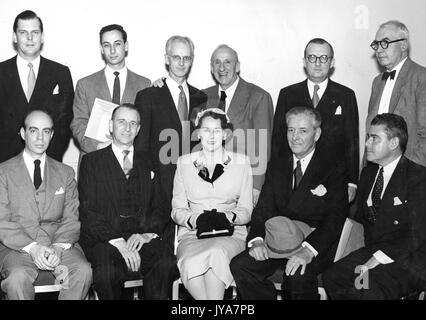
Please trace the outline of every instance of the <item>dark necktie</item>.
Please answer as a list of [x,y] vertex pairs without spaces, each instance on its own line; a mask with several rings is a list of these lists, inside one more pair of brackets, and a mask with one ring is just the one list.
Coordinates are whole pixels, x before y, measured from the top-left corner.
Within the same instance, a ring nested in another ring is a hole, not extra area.
[[225,91],[221,90],[221,94],[220,99],[218,106],[218,108],[224,111],[225,111],[226,103],[226,99],[227,95],[226,95]]
[[379,171],[375,184],[373,188],[372,195],[372,202],[374,207],[377,208],[380,206],[381,198],[381,196],[383,189],[384,182],[383,177],[383,166]]
[[32,63],[28,63],[29,71],[27,80],[28,80],[27,96],[27,100],[29,101],[32,95],[35,85],[36,79],[35,74],[33,69],[33,65]]
[[318,94],[319,86],[320,85],[315,84],[314,87],[314,91],[312,99],[313,107],[316,108],[318,104],[320,99]]
[[37,159],[38,160],[34,160],[34,166],[35,164],[34,171],[34,185],[36,190],[39,188],[42,182],[41,176],[41,172],[40,165],[41,161]]
[[114,83],[113,92],[112,102],[116,104],[120,104],[120,85],[119,72],[115,71],[114,73],[115,77]]
[[130,170],[132,169],[132,165],[130,160],[128,156],[130,151],[128,150],[123,150],[122,152],[124,156],[123,159],[123,170],[127,179],[129,176]]
[[299,159],[297,162],[297,165],[293,172],[294,176],[294,185],[293,190],[296,190],[302,178],[303,174],[301,168],[301,163]]
[[181,121],[186,121],[188,117],[188,110],[186,96],[182,86],[180,84],[179,86],[180,92],[179,96],[178,105],[178,111],[179,117]]
[[396,70],[394,70],[390,72],[384,72],[382,76],[382,80],[386,80],[390,77],[391,80],[393,80],[396,74]]

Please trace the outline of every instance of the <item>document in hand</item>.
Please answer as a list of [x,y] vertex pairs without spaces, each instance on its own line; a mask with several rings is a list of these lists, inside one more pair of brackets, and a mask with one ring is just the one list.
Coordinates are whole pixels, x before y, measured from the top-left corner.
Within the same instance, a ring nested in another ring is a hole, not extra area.
[[88,123],[85,133],[85,136],[102,142],[105,142],[110,139],[109,126],[109,121],[111,118],[112,111],[114,110],[117,105],[111,102],[96,98],[94,102],[90,117]]

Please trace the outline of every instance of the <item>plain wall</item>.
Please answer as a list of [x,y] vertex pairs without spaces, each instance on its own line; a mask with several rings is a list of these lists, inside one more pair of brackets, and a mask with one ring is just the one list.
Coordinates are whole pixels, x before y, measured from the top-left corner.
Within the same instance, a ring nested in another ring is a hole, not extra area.
[[[129,52],[126,62],[129,69],[154,80],[166,74],[164,66],[164,44],[171,35],[177,34],[189,36],[195,44],[195,59],[189,79],[191,84],[201,89],[213,85],[209,64],[212,51],[220,44],[225,43],[237,50],[241,64],[241,77],[262,87],[271,94],[275,105],[280,89],[305,79],[302,62],[304,46],[313,37],[323,37],[334,46],[336,62],[332,79],[353,89],[357,97],[360,119],[360,144],[363,149],[365,132],[365,122],[372,80],[379,71],[369,44],[374,38],[379,25],[388,20],[397,19],[405,23],[410,31],[411,39],[411,59],[426,66],[426,42],[422,35],[425,29],[426,5],[425,0],[367,0],[363,1],[349,0],[219,0],[212,1],[190,0],[183,1],[161,0],[146,1],[124,0],[119,1],[105,0],[42,1],[26,0],[0,0],[0,38],[4,43],[0,52],[0,61],[5,60],[16,54],[12,45],[12,27],[14,19],[22,10],[30,9],[34,11],[43,19],[45,42],[41,55],[66,65],[70,68],[75,86],[78,79],[99,70],[104,67],[99,48],[99,31],[102,26],[114,23],[122,24],[128,34]],[[78,151],[72,141],[63,161],[75,168],[78,158]]]

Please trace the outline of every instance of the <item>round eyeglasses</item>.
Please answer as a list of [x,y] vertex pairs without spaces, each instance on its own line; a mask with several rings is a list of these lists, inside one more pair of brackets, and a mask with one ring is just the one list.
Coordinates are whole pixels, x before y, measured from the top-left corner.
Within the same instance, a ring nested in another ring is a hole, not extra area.
[[322,55],[318,57],[319,56],[311,55],[307,55],[307,60],[311,63],[316,63],[319,59],[320,63],[324,64],[328,62],[328,60],[332,58],[326,55]]
[[406,40],[406,38],[403,38],[399,39],[390,41],[386,39],[380,40],[381,41],[374,40],[370,45],[371,48],[375,51],[377,51],[379,47],[379,44],[382,49],[387,49],[389,46],[389,44],[397,42]]

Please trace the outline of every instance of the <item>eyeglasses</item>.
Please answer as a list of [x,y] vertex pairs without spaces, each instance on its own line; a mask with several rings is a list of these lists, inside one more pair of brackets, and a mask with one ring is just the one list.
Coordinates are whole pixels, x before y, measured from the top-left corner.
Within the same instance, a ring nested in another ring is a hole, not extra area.
[[193,59],[193,57],[191,56],[186,56],[172,55],[170,56],[169,54],[169,56],[173,61],[178,62],[182,61],[182,59],[184,63],[188,63],[192,61]]
[[318,56],[313,55],[309,55],[308,54],[307,59],[310,63],[316,63],[318,60],[323,64],[327,63],[329,59],[331,59],[333,58],[326,55],[322,55],[318,57]]
[[375,51],[377,51],[379,47],[379,43],[382,49],[387,49],[389,46],[389,44],[397,42],[406,40],[405,38],[401,38],[396,40],[390,41],[386,39],[380,40],[381,41],[374,40],[370,45],[371,48]]

